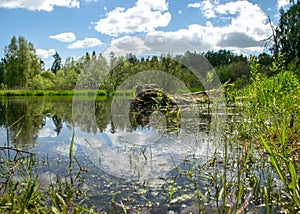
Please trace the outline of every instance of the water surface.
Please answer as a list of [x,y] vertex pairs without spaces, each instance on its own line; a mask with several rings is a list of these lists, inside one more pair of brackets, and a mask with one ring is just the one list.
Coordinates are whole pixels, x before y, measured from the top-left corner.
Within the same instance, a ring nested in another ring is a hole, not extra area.
[[[68,166],[69,160],[69,151],[72,134],[75,133],[74,155],[82,167],[88,169],[89,173],[86,177],[83,188],[88,192],[89,199],[87,203],[94,204],[101,210],[113,209],[110,204],[113,194],[119,200],[138,210],[150,210],[154,213],[158,210],[183,210],[194,203],[195,199],[192,195],[195,187],[191,183],[188,178],[178,174],[178,166],[183,169],[190,169],[195,162],[204,162],[213,154],[215,147],[209,139],[212,117],[205,106],[195,106],[191,108],[180,106],[180,114],[166,115],[159,111],[153,111],[151,115],[147,115],[143,123],[132,123],[132,114],[125,115],[111,110],[112,103],[111,99],[96,100],[84,98],[74,100],[70,97],[14,97],[12,98],[2,98],[0,104],[1,146],[13,146],[23,150],[33,152],[42,164],[33,169],[45,183],[54,182],[57,176],[63,176]],[[186,195],[185,199],[180,200],[170,203],[169,182],[175,179],[179,187],[173,196]]]

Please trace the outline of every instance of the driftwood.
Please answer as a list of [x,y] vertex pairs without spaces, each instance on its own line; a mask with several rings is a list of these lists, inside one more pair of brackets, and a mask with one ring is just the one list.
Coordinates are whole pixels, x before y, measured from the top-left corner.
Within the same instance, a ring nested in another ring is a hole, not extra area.
[[149,84],[145,85],[136,87],[136,92],[137,96],[132,100],[130,108],[131,119],[132,124],[136,124],[145,125],[149,123],[149,117],[154,111],[158,111],[172,119],[167,121],[172,121],[176,124],[166,124],[169,125],[176,126],[177,121],[180,113],[179,107],[185,106],[189,106],[193,104],[202,103],[208,103],[209,101],[208,96],[206,92],[200,92],[184,94],[169,94],[160,89],[159,85],[153,84]]
[[159,85],[153,84],[147,84],[145,85],[136,87],[136,92],[137,96],[136,97],[132,102],[132,107],[135,109],[147,108],[147,107],[155,105],[158,106],[165,106],[169,107],[172,106],[185,105],[189,105],[195,103],[208,103],[209,101],[207,92],[203,91],[204,92],[200,92],[181,94],[169,94],[160,89]]

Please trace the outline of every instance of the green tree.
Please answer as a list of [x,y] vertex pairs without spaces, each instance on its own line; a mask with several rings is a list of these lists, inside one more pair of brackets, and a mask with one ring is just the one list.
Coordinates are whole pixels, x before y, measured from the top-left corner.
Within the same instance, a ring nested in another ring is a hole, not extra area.
[[5,47],[4,74],[4,82],[10,87],[27,87],[29,80],[41,72],[41,66],[40,61],[37,56],[34,47],[32,43],[28,43],[24,37],[21,36],[17,39],[14,35],[9,45]]
[[129,77],[129,73],[127,68],[130,66],[128,60],[127,62],[124,56],[120,56],[122,57],[117,58],[117,60],[113,62],[114,64],[114,66],[110,72],[111,82],[111,83],[113,90],[116,90],[119,85],[128,77]]
[[[103,85],[100,85],[105,83],[105,78],[107,78],[109,73],[109,67],[107,63],[105,58],[100,56],[96,59],[90,60],[90,62],[85,65],[78,79],[78,81],[76,85],[78,88],[93,89],[99,89],[99,87],[103,87]],[[108,88],[108,86],[105,87]]]
[[32,78],[36,75],[40,75],[41,73],[41,72],[43,65],[44,62],[37,56],[36,51],[34,47],[33,43],[29,42],[28,44],[30,51],[31,59],[32,63],[31,61],[31,67],[30,78]]
[[4,65],[5,63],[4,58],[1,58],[0,67],[0,84],[3,85],[4,83]]
[[60,55],[56,52],[52,57],[54,58],[54,61],[51,67],[51,71],[54,73],[55,73],[60,69],[61,69],[62,66],[61,59]]
[[275,35],[273,39],[274,44],[271,50],[273,51],[275,56],[280,52],[284,54],[286,59],[286,65],[294,60],[299,67],[300,59],[300,7],[300,3],[298,0],[296,3],[292,4],[290,8],[286,11],[280,8],[280,20],[278,25],[275,30]]
[[273,74],[271,70],[270,69],[271,65],[272,67],[272,60],[273,62],[272,56],[266,53],[262,53],[258,55],[257,61],[260,66],[259,71],[260,69],[260,73],[261,73],[268,76],[272,76]]
[[40,74],[35,76],[29,81],[28,86],[34,89],[47,90],[52,89],[53,87],[53,83],[50,78],[46,78]]

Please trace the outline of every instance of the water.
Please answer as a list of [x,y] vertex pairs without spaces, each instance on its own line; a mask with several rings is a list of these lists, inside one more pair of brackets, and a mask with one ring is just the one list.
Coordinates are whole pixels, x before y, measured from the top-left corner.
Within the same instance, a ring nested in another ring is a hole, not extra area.
[[[131,110],[126,114],[111,110],[113,99],[96,100],[84,98],[60,97],[15,97],[13,98],[2,98],[0,105],[0,124],[1,146],[13,146],[25,151],[29,151],[35,154],[40,164],[33,169],[34,173],[38,174],[41,181],[41,187],[45,187],[66,173],[69,162],[69,151],[72,134],[75,133],[74,155],[82,168],[88,169],[89,173],[84,175],[85,180],[82,188],[87,192],[89,199],[86,203],[97,205],[97,210],[118,210],[118,202],[113,207],[110,202],[113,196],[116,201],[121,201],[132,210],[147,211],[154,213],[160,211],[175,210],[183,212],[195,203],[194,191],[196,187],[191,183],[188,177],[179,173],[178,169],[189,171],[195,163],[205,162],[213,155],[217,145],[211,141],[211,123],[213,123],[213,116],[209,114],[206,106],[180,106],[180,115],[176,112],[166,116],[164,112],[155,110],[149,115],[144,115],[143,123],[136,122]],[[170,196],[170,186],[176,181],[176,188],[171,200]]]

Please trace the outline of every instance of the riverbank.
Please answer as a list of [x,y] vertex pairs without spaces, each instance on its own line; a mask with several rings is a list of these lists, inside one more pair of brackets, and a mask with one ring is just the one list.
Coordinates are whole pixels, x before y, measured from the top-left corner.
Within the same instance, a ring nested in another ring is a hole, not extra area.
[[[115,96],[113,95],[122,96],[134,96],[134,91],[132,90],[117,91],[117,93],[113,90],[102,89],[96,90],[87,89],[87,90],[83,89],[79,90],[74,89],[72,90],[43,90],[23,89],[13,89],[3,90],[4,89],[0,90],[0,97],[27,96],[74,96],[72,95],[79,96],[95,96],[95,95],[104,97],[107,96]],[[194,92],[198,92],[201,90],[196,88],[192,88],[189,90],[193,93]]]
[[71,96],[75,95],[84,96],[95,96],[93,95],[102,96],[112,96],[116,93],[114,91],[99,89],[101,90],[32,90],[20,89],[14,90],[16,89],[13,89],[9,90],[0,90],[0,96],[12,97],[13,96]]

